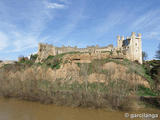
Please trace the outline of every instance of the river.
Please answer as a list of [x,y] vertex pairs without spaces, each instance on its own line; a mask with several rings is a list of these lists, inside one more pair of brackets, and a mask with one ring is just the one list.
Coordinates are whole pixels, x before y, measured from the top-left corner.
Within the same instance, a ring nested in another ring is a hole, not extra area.
[[[0,98],[0,120],[130,120],[130,118],[125,118],[124,116],[126,112],[114,111],[113,110],[99,109],[80,108],[64,107],[53,105],[47,105],[41,104],[37,102],[31,102],[20,100],[12,99],[8,99]],[[150,113],[159,114],[160,116],[160,110],[156,109],[148,109],[150,108],[146,109],[130,112],[129,115],[130,115],[134,113]],[[150,120],[152,119],[147,119],[138,118],[134,119],[132,120]],[[159,118],[155,119],[153,120],[159,120],[157,119]]]

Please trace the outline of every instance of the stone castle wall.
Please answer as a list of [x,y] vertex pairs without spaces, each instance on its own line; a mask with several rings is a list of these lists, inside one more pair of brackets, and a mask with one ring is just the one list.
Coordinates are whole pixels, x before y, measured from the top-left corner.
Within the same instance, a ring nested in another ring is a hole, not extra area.
[[96,55],[97,57],[104,56],[105,52],[107,55],[109,51],[110,52],[114,53],[114,57],[118,56],[116,57],[126,58],[132,61],[137,61],[142,64],[142,55],[141,38],[141,34],[138,34],[138,37],[134,32],[132,32],[131,36],[125,39],[124,36],[120,37],[119,35],[117,38],[117,47],[113,47],[113,45],[111,45],[104,47],[99,47],[98,45],[94,46],[88,46],[85,48],[77,48],[76,46],[74,47],[69,47],[71,46],[65,47],[67,46],[58,47],[52,46],[54,45],[44,44],[40,43],[39,45],[38,52],[38,57],[36,61],[37,62],[42,62],[44,58],[45,59],[50,55],[54,56],[58,54],[66,53],[71,52],[91,53]]
[[64,46],[60,47],[56,47],[48,44],[44,44],[40,43],[38,49],[38,57],[36,61],[37,62],[41,62],[49,56],[51,55],[52,56],[58,55],[59,54],[73,52],[88,53],[93,53],[100,54],[98,53],[108,52],[113,50],[113,45],[110,45],[105,47],[91,46],[86,47],[88,48],[84,48],[70,47],[71,46],[66,47]]
[[141,40],[141,36],[140,32],[136,37],[136,35],[133,31],[131,35],[131,36],[126,38],[125,40],[123,35],[120,39],[120,36],[117,37],[117,42],[118,44],[117,49],[121,51],[125,56],[126,54],[126,58],[132,61],[137,61],[142,64],[142,45]]

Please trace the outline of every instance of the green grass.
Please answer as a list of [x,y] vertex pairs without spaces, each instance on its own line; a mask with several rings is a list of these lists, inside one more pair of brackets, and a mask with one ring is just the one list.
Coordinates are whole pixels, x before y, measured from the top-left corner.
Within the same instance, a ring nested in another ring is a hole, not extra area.
[[[102,69],[98,71],[95,70],[99,69],[95,67],[99,66],[98,67],[102,66],[106,63],[110,62],[114,62],[114,63],[123,65],[127,67],[128,68],[127,72],[130,73],[134,73],[141,76],[142,77],[148,81],[151,87],[153,87],[155,83],[153,79],[152,79],[150,75],[147,74],[147,70],[145,69],[144,65],[138,64],[135,62],[129,61],[131,60],[125,59],[120,60],[118,59],[107,58],[105,59],[97,60],[93,60],[92,63],[89,63],[89,67],[88,74],[95,73],[93,72],[105,74],[109,72],[107,71],[105,71]],[[79,65],[77,66],[80,66],[80,62]]]
[[106,59],[99,60],[96,62],[101,61],[99,62],[103,64],[109,62],[113,62],[119,64],[121,64],[127,67],[128,69],[127,73],[128,72],[131,73],[135,73],[141,76],[147,80],[150,84],[151,85],[155,84],[154,83],[154,82],[151,77],[152,76],[150,76],[145,72],[147,72],[144,66],[131,61],[127,59],[120,60],[108,58]]
[[30,58],[31,61],[35,62],[38,56],[38,54],[33,54],[35,55],[31,55]]
[[[67,52],[69,53],[64,53],[53,56],[49,55],[51,56],[48,56],[45,60],[44,59],[42,63],[38,62],[40,63],[35,63],[36,58],[37,60],[38,55],[37,54],[33,55],[32,54],[30,60],[27,60],[23,59],[17,63],[20,64],[26,65],[33,66],[31,65],[36,66],[49,67],[53,69],[59,69],[62,63],[63,56],[69,54],[78,54],[81,52]],[[67,64],[67,61],[66,62]]]
[[140,96],[157,96],[158,94],[150,89],[151,88],[147,88],[141,85],[141,86],[138,87],[138,88],[137,94]]
[[[107,70],[99,69],[98,68],[102,67],[105,63],[112,62],[116,63],[117,64],[121,64],[127,67],[128,69],[127,73],[135,73],[141,76],[147,80],[150,84],[151,86],[154,85],[154,82],[151,77],[147,74],[146,75],[146,70],[144,65],[141,65],[131,61],[127,59],[120,60],[118,59],[107,58],[105,59],[100,59],[102,60],[96,59],[94,60],[90,63],[77,63],[77,64],[81,69],[82,65],[82,64],[89,67],[85,67],[87,68],[87,74],[89,75],[93,73],[100,73],[105,74],[109,72]],[[44,67],[49,67],[53,69],[59,69],[62,63],[63,56],[67,54],[76,54],[81,52],[69,52],[67,53],[59,54],[55,56],[48,56],[47,59],[45,59],[43,63],[33,63],[32,61],[28,60],[25,61],[23,60],[19,62],[18,63],[18,64],[29,65],[36,65]],[[150,91],[146,88],[140,87],[139,90],[139,94],[143,95],[156,95]],[[38,57],[35,55],[36,56],[31,56],[34,58]],[[91,87],[95,85],[91,85],[90,89],[92,89],[93,88]],[[9,68],[9,65],[5,65],[5,66]],[[82,74],[80,70],[80,75],[83,75],[83,72]],[[77,85],[81,88],[83,85],[81,86]],[[101,86],[100,84],[99,86]]]
[[[130,92],[131,93],[132,93],[136,91],[138,96],[155,96],[159,95],[156,92],[149,88],[147,88],[143,86],[138,86],[138,89],[134,89],[132,84],[127,83],[126,80],[112,80],[112,78],[109,78],[109,80],[107,84],[98,82],[91,83],[87,82],[79,83],[75,80],[76,82],[69,83],[72,80],[62,83],[60,82],[64,79],[58,79],[54,82],[52,82],[43,78],[43,80],[34,80],[33,81],[34,77],[32,77],[23,81],[18,78],[18,77],[14,79],[16,80],[15,81],[13,86],[11,82],[9,84],[5,79],[4,83],[5,83],[7,87],[5,88],[3,84],[0,89],[1,91],[1,88],[6,89],[8,89],[8,93],[9,95],[11,90],[12,91],[16,93],[14,94],[20,95],[24,94],[24,95],[28,94],[35,95],[38,93],[39,96],[43,95],[43,92],[48,95],[52,94],[53,92],[62,91],[84,91],[87,93],[98,93],[97,95],[98,97],[99,93],[108,95],[113,96],[119,96],[119,99],[124,96],[128,96]],[[114,62],[114,63],[123,65],[127,67],[129,73],[135,73],[143,77],[151,83],[153,83],[153,81],[150,76],[146,74],[146,70],[144,66],[130,61],[126,59],[120,59],[122,60],[116,59],[107,58],[105,59],[97,60],[99,59],[94,60],[90,63],[77,63],[77,64],[80,68],[84,66],[83,70],[86,70],[88,75],[94,73],[101,73],[106,75],[110,74],[108,70],[98,69],[101,67],[106,63],[110,62]],[[5,65],[5,70],[11,71],[15,72],[18,71],[22,72],[22,67],[24,70],[26,66],[32,65],[46,67],[46,68],[59,69],[62,62],[63,56],[67,54],[75,54],[79,52],[71,52],[69,53],[61,54],[54,56],[48,56],[48,58],[42,63],[32,63],[34,62],[28,60],[19,62],[14,65]],[[80,75],[84,75],[86,71],[80,71]],[[7,78],[11,80],[13,79],[11,78]],[[46,97],[43,98],[47,99]],[[43,91],[42,93],[40,92]]]
[[[53,69],[59,69],[62,63],[63,56],[69,54],[77,54],[81,52],[67,52],[69,53],[64,53],[53,56],[48,56],[47,59],[44,60],[43,64],[47,64],[45,65]],[[67,61],[64,62],[67,63]]]
[[[90,74],[94,72],[95,72],[96,67],[98,64],[98,67],[102,66],[106,63],[110,62],[114,62],[114,63],[123,65],[127,67],[128,69],[129,74],[130,72],[135,73],[145,78],[149,81],[151,81],[151,80],[150,76],[146,74],[146,71],[144,67],[143,66],[143,65],[138,64],[128,60],[129,59],[118,60],[120,59],[105,58],[107,59],[100,59],[102,60],[96,59],[94,60],[90,63],[84,63],[90,66],[89,67],[88,74]],[[83,63],[77,63],[77,64],[80,68],[82,64],[85,64]],[[101,74],[102,73],[105,71],[101,70]]]
[[100,53],[110,53],[110,51],[103,51]]

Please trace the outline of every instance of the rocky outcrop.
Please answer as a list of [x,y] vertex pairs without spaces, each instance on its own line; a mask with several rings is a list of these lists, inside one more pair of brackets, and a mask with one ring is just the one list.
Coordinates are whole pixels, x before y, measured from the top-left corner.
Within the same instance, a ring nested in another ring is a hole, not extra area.
[[[54,82],[54,81],[58,80],[62,83],[66,82],[70,84],[71,83],[76,81],[80,83],[82,83],[86,81],[90,83],[98,82],[107,84],[112,80],[125,80],[128,82],[129,82],[134,85],[140,84],[146,86],[144,87],[149,87],[149,83],[141,76],[133,72],[128,73],[128,67],[127,67],[123,65],[112,62],[105,63],[103,66],[99,66],[95,69],[99,69],[100,70],[94,70],[98,72],[87,73],[89,69],[93,69],[95,68],[87,68],[79,67],[77,63],[73,62],[69,63],[66,63],[62,64],[60,68],[58,69],[45,68],[40,66],[38,67],[36,66],[27,68],[22,71],[17,71],[13,73],[12,71],[8,72],[6,76],[11,78],[18,77],[18,79],[23,80],[21,81],[29,79],[38,80],[42,79]],[[14,64],[13,60],[11,63]],[[102,70],[106,72],[101,72]],[[6,62],[6,64],[8,63],[10,62]]]
[[[112,58],[112,61],[104,59],[99,60],[94,60],[89,63],[81,63],[69,62],[61,64],[60,68],[52,68],[52,69],[44,64],[36,64],[30,65],[26,63],[20,63],[7,65],[0,68],[0,95],[8,97],[19,97],[23,99],[28,100],[40,101],[44,103],[56,103],[60,102],[63,105],[67,105],[66,101],[71,101],[68,103],[75,103],[79,102],[77,106],[89,106],[84,103],[90,104],[92,106],[100,106],[104,107],[109,104],[113,106],[113,108],[124,108],[121,106],[131,106],[131,103],[127,101],[134,100],[127,97],[134,95],[137,91],[136,92],[136,88],[139,84],[144,86],[149,87],[149,85],[144,78],[137,74],[133,71],[128,72],[130,65],[125,66],[124,64],[118,64],[122,61],[119,59],[117,64]],[[142,67],[134,62],[133,65],[137,65],[140,67]]]
[[90,53],[85,53],[81,54],[83,53],[71,54],[66,54],[63,58],[63,62],[64,64],[66,60],[67,61],[77,63],[90,63],[94,60],[97,59],[101,60],[100,59],[110,58],[119,59],[123,59],[124,58],[123,54],[122,56],[117,56],[116,52],[115,54],[114,52],[111,56],[109,52],[107,53],[94,53],[88,54]]
[[17,62],[15,61],[1,61],[0,63],[0,67],[4,66],[6,64],[15,64]]
[[47,44],[41,44],[40,42],[38,49],[38,54],[37,52],[38,56],[36,60],[36,63],[41,62],[49,56],[51,55],[52,56],[56,55],[55,47],[51,45]]
[[107,72],[111,73],[111,76],[109,76],[113,79],[122,80],[126,80],[130,82],[132,83],[130,84],[137,85],[135,84],[143,85],[148,88],[151,86],[149,85],[148,81],[145,81],[147,80],[142,77],[143,76],[138,75],[135,73],[131,71],[129,73],[129,68],[126,66],[119,64],[117,64],[113,62],[109,62],[109,63],[104,64],[103,69],[109,71]]

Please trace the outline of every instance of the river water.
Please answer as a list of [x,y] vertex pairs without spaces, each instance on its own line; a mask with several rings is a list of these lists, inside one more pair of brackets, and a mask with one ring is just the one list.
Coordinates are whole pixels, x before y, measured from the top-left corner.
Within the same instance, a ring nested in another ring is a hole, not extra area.
[[[13,99],[8,99],[0,98],[0,120],[131,120],[150,120],[152,119],[148,119],[136,118],[137,119],[125,118],[125,116],[124,118],[125,112],[116,111],[103,109],[98,109],[80,108],[64,107],[53,105],[44,105],[37,102],[31,102]],[[149,109],[140,110],[131,112],[130,115],[134,113],[139,114],[137,113],[142,113],[159,114],[160,116],[160,110],[156,109],[151,109],[147,108]],[[153,120],[158,120],[158,118],[157,118]]]

